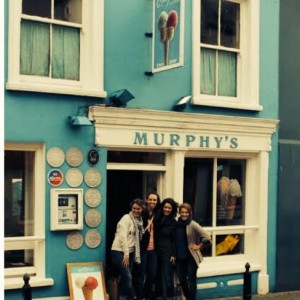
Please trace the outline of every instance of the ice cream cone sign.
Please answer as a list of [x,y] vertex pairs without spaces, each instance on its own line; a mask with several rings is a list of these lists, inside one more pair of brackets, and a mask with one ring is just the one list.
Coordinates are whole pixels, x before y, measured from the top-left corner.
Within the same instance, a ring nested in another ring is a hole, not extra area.
[[96,278],[92,276],[87,276],[89,277],[80,277],[76,278],[75,283],[76,287],[81,289],[85,300],[93,300],[93,293],[94,289],[96,289],[98,285],[98,282]]
[[164,45],[164,64],[167,65],[169,61],[169,52],[170,42],[174,37],[175,30],[178,23],[178,16],[177,11],[173,10],[168,13],[164,11],[162,11],[158,19],[157,23],[160,34],[160,40]]

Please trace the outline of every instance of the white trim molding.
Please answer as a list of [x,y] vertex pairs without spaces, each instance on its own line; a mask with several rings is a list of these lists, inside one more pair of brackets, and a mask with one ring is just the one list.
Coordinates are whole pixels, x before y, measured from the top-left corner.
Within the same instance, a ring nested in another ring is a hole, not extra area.
[[108,107],[99,105],[89,107],[89,119],[95,122],[95,144],[99,146],[116,147],[159,149],[190,150],[244,152],[250,152],[271,151],[271,136],[275,131],[279,120],[227,116],[163,111],[122,108]]

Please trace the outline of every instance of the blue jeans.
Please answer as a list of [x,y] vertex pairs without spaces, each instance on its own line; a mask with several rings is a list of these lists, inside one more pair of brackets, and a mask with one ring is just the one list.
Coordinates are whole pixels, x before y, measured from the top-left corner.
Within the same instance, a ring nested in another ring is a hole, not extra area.
[[168,256],[158,256],[157,265],[158,272],[157,273],[158,275],[156,288],[156,295],[159,296],[163,296],[164,298],[169,297],[174,297],[174,266],[170,261],[170,257]]
[[183,293],[187,300],[196,300],[197,287],[196,284],[196,273],[198,268],[196,263],[191,254],[189,254],[188,259],[176,259],[176,264],[177,274]]
[[117,272],[120,277],[119,288],[119,295],[121,296],[130,298],[134,296],[134,294],[132,284],[132,273],[131,275],[132,270],[134,255],[133,253],[130,253],[129,260],[129,266],[127,267],[123,266],[122,262],[124,257],[124,253],[120,251],[111,250],[111,257],[112,263]]
[[135,289],[136,295],[137,296],[141,298],[148,298],[151,292],[152,288],[155,283],[157,264],[157,258],[155,250],[149,250],[151,251],[146,250],[146,251],[141,252],[141,263],[139,264],[134,264],[133,279],[133,284]]
[[155,250],[148,250],[150,251],[147,251],[145,266],[146,264],[145,274],[144,293],[144,297],[147,298],[148,298],[151,292],[152,288],[155,283],[157,270],[157,256]]

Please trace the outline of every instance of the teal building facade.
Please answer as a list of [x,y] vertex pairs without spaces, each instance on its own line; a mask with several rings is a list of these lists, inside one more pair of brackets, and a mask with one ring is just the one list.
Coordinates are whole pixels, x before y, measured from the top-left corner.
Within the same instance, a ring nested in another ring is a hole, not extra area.
[[[212,246],[204,252],[205,258],[197,270],[197,300],[242,295],[244,266],[249,263],[252,276],[252,294],[263,294],[276,290],[278,147],[279,89],[279,21],[280,1],[259,0],[172,0],[131,0],[124,2],[113,0],[48,0],[43,2],[30,0],[4,1],[5,23],[4,46],[5,111],[4,230],[4,299],[11,300],[22,297],[23,275],[29,273],[33,299],[68,300],[76,288],[67,269],[67,264],[102,262],[104,296],[108,292],[107,281],[111,274],[109,253],[117,222],[121,216],[129,211],[129,203],[135,198],[145,198],[148,192],[157,191],[162,199],[172,197],[179,203],[188,202],[192,205],[195,219],[212,235]],[[234,180],[238,182],[239,196],[230,195],[228,183]],[[228,195],[235,198],[234,206],[228,207]]]

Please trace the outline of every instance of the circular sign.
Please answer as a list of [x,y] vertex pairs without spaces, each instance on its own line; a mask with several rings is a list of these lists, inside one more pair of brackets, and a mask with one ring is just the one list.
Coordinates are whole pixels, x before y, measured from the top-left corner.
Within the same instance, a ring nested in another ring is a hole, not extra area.
[[73,187],[77,187],[80,186],[83,180],[83,175],[81,171],[79,169],[75,168],[72,168],[68,170],[66,174],[66,180],[69,186]]
[[99,212],[95,209],[90,209],[86,212],[85,216],[85,220],[86,224],[90,227],[97,227],[101,222],[101,216],[100,212]]
[[89,164],[93,166],[97,164],[99,160],[99,154],[97,150],[95,149],[91,149],[88,153],[88,158],[87,156]]
[[53,147],[49,149],[46,156],[48,164],[53,167],[59,167],[63,164],[65,159],[65,155],[62,149],[61,149],[57,147]]
[[67,236],[66,241],[67,245],[70,249],[75,250],[79,249],[83,244],[83,237],[81,233],[77,232],[70,232]]
[[93,168],[91,168],[87,170],[84,177],[86,184],[90,187],[97,187],[101,182],[102,178],[100,173],[97,169]]
[[101,200],[101,194],[99,190],[92,188],[91,188],[87,190],[85,194],[85,203],[90,207],[96,207],[100,204]]
[[70,147],[66,153],[66,160],[69,165],[73,167],[77,167],[82,163],[83,159],[83,155],[80,149],[76,147],[72,147],[71,149]]
[[63,181],[63,174],[60,170],[56,169],[51,169],[53,170],[50,170],[47,176],[48,183],[52,185],[53,186],[60,186]]
[[95,248],[99,246],[101,242],[101,238],[100,234],[97,230],[93,229],[91,229],[86,233],[85,237],[85,241],[86,245],[90,248]]

